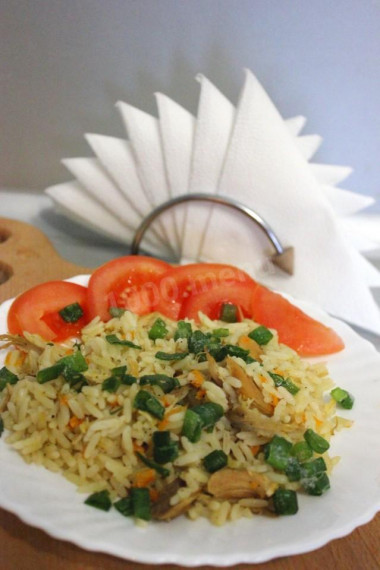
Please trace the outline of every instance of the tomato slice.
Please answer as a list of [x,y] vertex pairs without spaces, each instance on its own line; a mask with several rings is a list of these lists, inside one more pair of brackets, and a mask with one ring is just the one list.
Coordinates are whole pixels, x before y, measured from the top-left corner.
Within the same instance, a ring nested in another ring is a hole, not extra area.
[[340,337],[330,328],[310,317],[279,294],[272,291],[261,285],[258,285],[254,292],[252,299],[252,318],[267,327],[276,329],[279,337],[279,341],[287,345],[296,351],[302,356],[315,356],[334,353],[344,349],[344,344]]
[[[87,288],[80,285],[63,281],[51,281],[33,287],[16,298],[10,308],[8,315],[8,328],[10,333],[22,335],[25,331],[39,335],[49,341],[62,341],[68,338],[77,336],[83,327],[89,320],[87,308]],[[85,314],[74,323],[66,323],[59,314],[59,311],[65,307],[78,302]]]
[[210,290],[222,289],[233,284],[251,284],[255,283],[248,274],[237,268],[229,265],[200,263],[181,266],[173,268],[162,276],[157,283],[159,294],[158,301],[154,306],[155,310],[172,319],[177,320],[183,312],[181,309],[182,305],[193,297],[205,293]]
[[89,315],[93,318],[98,315],[104,321],[108,321],[111,317],[109,311],[111,307],[118,307],[126,309],[140,315],[152,312],[153,306],[157,301],[158,291],[156,284],[157,278],[168,271],[171,267],[168,263],[153,258],[142,256],[125,256],[108,262],[95,270],[89,281],[88,290]]
[[242,283],[219,284],[201,293],[188,297],[181,307],[179,318],[189,318],[199,322],[198,312],[203,313],[213,320],[219,320],[221,309],[223,304],[228,303],[234,304],[238,307],[243,318],[251,318],[252,297],[257,286],[255,282],[251,282],[247,281]]

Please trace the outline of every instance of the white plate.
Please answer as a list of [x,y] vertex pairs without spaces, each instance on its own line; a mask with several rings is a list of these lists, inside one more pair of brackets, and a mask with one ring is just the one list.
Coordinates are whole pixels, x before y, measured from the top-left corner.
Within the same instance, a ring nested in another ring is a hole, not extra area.
[[[378,440],[380,429],[380,356],[371,344],[361,338],[347,326],[308,304],[296,303],[307,313],[334,328],[344,340],[346,347],[344,351],[328,358],[329,369],[336,384],[349,390],[355,397],[354,409],[340,414],[355,420],[354,426],[337,434],[333,439],[330,453],[342,457],[331,478],[331,490],[321,497],[300,496],[298,515],[274,519],[260,516],[228,524],[221,528],[212,526],[206,519],[192,522],[183,517],[170,523],[151,523],[145,528],[136,527],[133,522],[112,511],[105,513],[83,505],[84,496],[76,492],[75,487],[58,474],[54,474],[40,467],[24,463],[20,456],[5,444],[5,433],[0,441],[0,506],[19,516],[24,522],[42,529],[54,537],[70,541],[85,549],[103,552],[138,562],[159,564],[176,563],[184,566],[211,565],[226,566],[241,563],[263,562],[276,557],[303,553],[322,546],[334,539],[348,534],[358,526],[368,522],[380,508],[380,458]],[[10,305],[9,301],[0,306],[0,333],[6,332],[6,316]],[[87,284],[86,276],[79,276],[74,281]],[[6,351],[0,352],[0,366],[4,359]]]

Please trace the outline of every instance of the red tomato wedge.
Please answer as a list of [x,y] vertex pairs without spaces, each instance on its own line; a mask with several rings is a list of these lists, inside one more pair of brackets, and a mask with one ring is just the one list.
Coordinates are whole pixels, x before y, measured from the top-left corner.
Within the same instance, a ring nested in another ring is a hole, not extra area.
[[340,337],[330,328],[310,317],[283,297],[259,284],[253,293],[251,314],[253,319],[263,325],[277,330],[280,342],[285,344],[292,348],[302,356],[315,356],[334,353],[344,349],[344,344]]
[[255,282],[247,282],[243,283],[233,283],[217,286],[196,295],[192,295],[185,300],[180,311],[179,318],[189,318],[199,322],[198,312],[202,312],[213,320],[219,320],[221,309],[223,304],[228,303],[234,304],[239,308],[243,318],[251,318],[252,302],[252,297],[257,286]]
[[92,319],[98,315],[104,321],[108,321],[111,317],[109,310],[112,306],[127,309],[139,315],[150,313],[153,309],[153,305],[157,302],[157,288],[155,284],[158,277],[167,272],[171,267],[168,263],[153,258],[141,256],[125,256],[111,261],[99,267],[91,276],[88,286],[88,299],[89,313]]
[[[77,336],[80,331],[89,321],[87,309],[87,288],[76,284],[63,281],[51,281],[36,286],[17,297],[11,306],[8,315],[8,328],[10,333],[22,335],[24,331],[31,333],[38,334],[48,341],[62,341],[68,338]],[[66,323],[59,314],[60,310],[73,303],[79,303],[85,314],[74,323]]]
[[255,283],[245,272],[233,266],[220,264],[210,264],[201,263],[185,265],[173,268],[159,278],[157,282],[158,292],[158,300],[154,307],[155,310],[170,318],[177,320],[182,313],[181,309],[183,304],[193,296],[197,296],[212,289],[214,291],[225,288],[232,284],[249,284],[251,285]]

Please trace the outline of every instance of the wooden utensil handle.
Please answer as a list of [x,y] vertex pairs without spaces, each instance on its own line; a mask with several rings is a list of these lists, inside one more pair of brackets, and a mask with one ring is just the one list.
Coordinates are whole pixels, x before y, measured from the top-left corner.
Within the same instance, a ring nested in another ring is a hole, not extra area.
[[42,282],[58,279],[65,279],[81,273],[91,273],[92,269],[74,264],[63,259],[58,254],[47,237],[40,230],[29,224],[22,222],[5,218],[0,218],[0,302],[17,295],[27,289]]

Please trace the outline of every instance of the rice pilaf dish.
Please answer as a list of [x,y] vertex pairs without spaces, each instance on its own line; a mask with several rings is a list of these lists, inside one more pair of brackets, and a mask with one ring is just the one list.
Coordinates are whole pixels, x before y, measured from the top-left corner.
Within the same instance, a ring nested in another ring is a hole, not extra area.
[[201,314],[199,325],[187,320],[176,322],[155,313],[140,317],[126,310],[122,315],[104,323],[98,317],[82,329],[80,339],[60,344],[47,342],[37,335],[25,333],[23,337],[3,335],[2,341],[13,347],[6,356],[5,367],[16,380],[5,382],[0,395],[0,413],[7,432],[6,440],[25,460],[61,473],[83,493],[90,495],[88,503],[108,511],[112,502],[123,515],[133,515],[139,520],[169,520],[184,513],[191,519],[205,517],[217,525],[243,517],[268,513],[291,514],[297,510],[294,501],[298,491],[319,495],[329,488],[328,476],[338,459],[327,454],[328,442],[336,430],[352,423],[336,415],[336,402],[329,394],[333,383],[324,364],[304,361],[293,350],[278,342],[277,333],[247,319],[237,323],[214,321]]

